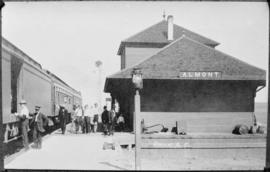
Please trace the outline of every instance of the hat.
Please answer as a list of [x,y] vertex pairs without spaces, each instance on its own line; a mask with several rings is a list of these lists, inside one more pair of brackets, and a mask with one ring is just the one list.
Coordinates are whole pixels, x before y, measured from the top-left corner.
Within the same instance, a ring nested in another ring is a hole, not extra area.
[[36,107],[34,108],[39,110],[41,107],[39,106],[34,106]]
[[26,104],[26,101],[22,99],[19,104]]

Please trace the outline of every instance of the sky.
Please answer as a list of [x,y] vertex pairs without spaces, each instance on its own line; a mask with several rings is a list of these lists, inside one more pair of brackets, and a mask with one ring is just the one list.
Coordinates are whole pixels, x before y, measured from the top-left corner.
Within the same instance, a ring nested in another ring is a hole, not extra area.
[[[3,9],[2,16],[3,28],[2,33],[4,37],[14,44],[28,55],[40,63],[42,67],[49,70],[61,78],[67,83],[74,88],[81,91],[84,104],[92,104],[98,101],[99,93],[104,87],[105,77],[114,73],[120,70],[120,56],[116,55],[121,41],[162,20],[163,11],[168,15],[174,15],[174,23],[216,41],[220,43],[216,48],[221,51],[255,66],[268,71],[268,60],[269,18],[268,6],[266,2],[154,2],[127,2],[123,1],[117,2],[108,1],[96,2],[64,2],[7,2]],[[267,102],[267,92],[268,86],[256,94],[255,102]],[[102,88],[98,83],[98,72],[94,62],[98,60],[102,61]],[[109,95],[103,94],[103,98]]]

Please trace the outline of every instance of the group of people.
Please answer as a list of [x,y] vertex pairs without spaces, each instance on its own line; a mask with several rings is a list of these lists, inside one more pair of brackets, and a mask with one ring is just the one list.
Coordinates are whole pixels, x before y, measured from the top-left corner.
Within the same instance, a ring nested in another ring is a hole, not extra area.
[[23,144],[26,150],[29,149],[28,135],[29,127],[32,129],[33,129],[33,135],[34,145],[31,147],[40,149],[42,146],[42,133],[45,132],[44,126],[45,126],[48,124],[49,120],[47,117],[47,116],[40,112],[41,107],[39,106],[35,106],[35,112],[31,114],[28,109],[26,104],[28,103],[24,100],[21,100],[20,105],[21,110],[20,111],[19,113],[15,113],[15,114],[19,119],[21,123],[21,128],[22,134]]
[[[36,105],[35,107],[35,111],[34,113],[30,113],[25,100],[21,100],[19,104],[20,106],[20,112],[15,114],[19,120],[21,128],[21,133],[24,147],[26,150],[29,149],[29,145],[28,132],[31,128],[32,132],[32,135],[34,143],[31,148],[41,149],[42,147],[42,135],[45,131],[45,125],[46,127],[49,123],[49,118],[41,112],[41,106]],[[60,127],[61,129],[63,134],[65,134],[66,125],[68,118],[68,112],[64,105],[60,105],[59,114],[58,114],[60,121]]]
[[125,123],[123,115],[120,112],[119,117],[115,110],[115,106],[112,106],[111,110],[109,111],[107,110],[107,106],[104,106],[103,111],[101,117],[102,118],[103,130],[104,135],[113,135],[115,130],[116,125],[120,126],[119,127],[119,130],[122,131],[124,130],[124,123]]
[[94,106],[89,107],[88,105],[85,105],[83,109],[80,105],[76,106],[75,112],[73,116],[72,125],[72,127],[76,134],[79,133],[93,133],[97,132],[98,124],[100,122],[102,122],[102,128],[104,135],[113,135],[115,130],[115,127],[118,126],[119,130],[120,131],[124,131],[124,126],[125,122],[124,118],[122,114],[118,114],[115,110],[115,108],[113,105],[110,111],[107,110],[107,106],[104,106],[104,110],[101,115],[101,121],[99,121],[99,116],[97,103],[95,103]]
[[[21,125],[22,136],[24,148],[29,150],[28,132],[31,128],[33,131],[33,137],[34,143],[32,147],[40,149],[42,146],[42,135],[45,131],[44,127],[48,125],[49,121],[48,117],[41,112],[41,106],[35,106],[35,112],[30,114],[27,107],[27,103],[25,100],[21,100],[20,105],[20,112],[14,114],[19,118]],[[86,105],[82,108],[79,104],[76,108],[73,116],[72,123],[73,127],[75,124],[75,132],[78,133],[80,129],[82,133],[86,133],[97,132],[97,126],[99,121],[99,117],[98,113],[97,104],[94,104],[94,107]],[[109,112],[106,106],[104,106],[104,110],[101,115],[101,121],[103,125],[103,129],[104,135],[113,135],[116,125],[118,126],[120,131],[124,131],[124,125],[125,121],[123,115],[115,113],[115,109],[114,105]],[[61,130],[64,135],[66,130],[66,125],[68,121],[68,112],[64,105],[59,105],[59,111],[58,116]]]
[[88,105],[85,105],[83,109],[80,105],[77,105],[75,111],[72,122],[73,126],[74,126],[75,126],[75,133],[77,133],[80,131],[83,133],[88,133],[95,132],[97,131],[98,119],[98,114],[97,105],[95,102],[94,106],[89,107]]

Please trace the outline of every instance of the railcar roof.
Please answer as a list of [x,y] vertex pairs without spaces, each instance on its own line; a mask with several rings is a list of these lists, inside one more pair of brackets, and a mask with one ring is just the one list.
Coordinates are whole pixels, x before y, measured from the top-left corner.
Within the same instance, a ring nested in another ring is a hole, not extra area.
[[46,72],[58,81],[71,89],[73,89],[71,90],[77,93],[80,94],[80,92],[76,90],[69,85],[57,76],[48,70],[46,70]]
[[42,65],[32,58],[30,57],[17,47],[13,44],[3,37],[2,38],[2,44],[6,46],[12,50],[20,55],[19,59],[20,58],[26,58],[32,62],[33,62],[34,65],[39,66],[37,67],[41,69],[40,70],[53,77],[57,80],[65,85],[71,89],[75,92],[78,92],[76,93],[80,94],[80,92],[71,87],[65,82],[57,76],[51,72],[42,68]]
[[39,63],[35,60],[29,56],[13,44],[3,37],[2,38],[2,44],[10,48],[14,51],[18,53],[22,58],[26,58],[32,62],[41,69],[42,69],[42,67],[40,63]]

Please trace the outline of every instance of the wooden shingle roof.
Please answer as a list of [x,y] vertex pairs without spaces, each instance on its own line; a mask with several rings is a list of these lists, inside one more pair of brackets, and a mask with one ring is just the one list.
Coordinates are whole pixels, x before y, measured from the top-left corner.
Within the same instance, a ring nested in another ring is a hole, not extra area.
[[[170,43],[173,41],[168,41],[167,37],[168,25],[168,21],[164,20],[152,26],[122,41],[118,50],[118,55],[122,55],[122,50],[125,44],[132,43],[150,43],[165,44],[165,45]],[[218,45],[219,45],[219,43],[215,41],[198,34],[191,31],[175,24],[173,28],[174,32],[174,40],[180,38],[183,34],[186,35],[192,39],[209,46],[214,47]]]
[[134,68],[141,68],[143,75],[143,79],[184,79],[178,76],[180,72],[197,71],[210,72],[214,71],[221,72],[221,77],[217,80],[255,80],[266,81],[266,71],[246,63],[238,59],[205,45],[186,36],[183,36],[163,48],[154,55],[140,62],[133,66],[120,71],[106,78],[109,79],[116,79],[131,78],[131,73]]

